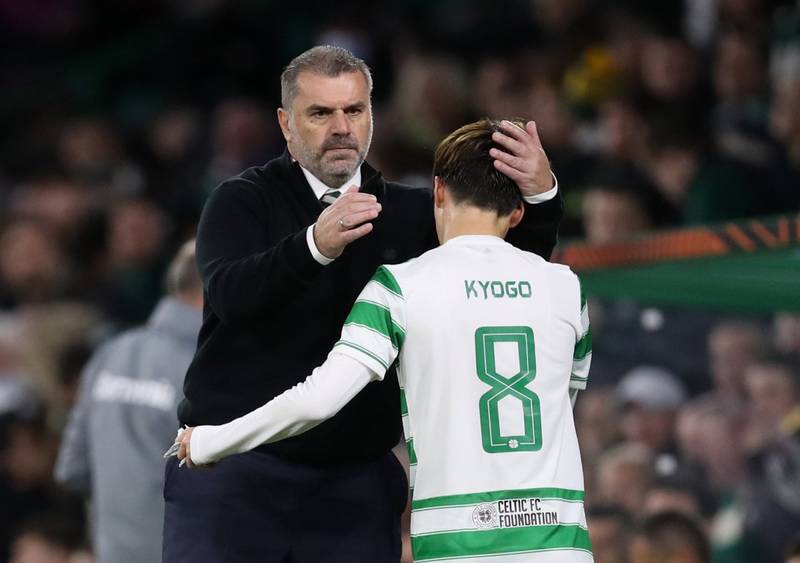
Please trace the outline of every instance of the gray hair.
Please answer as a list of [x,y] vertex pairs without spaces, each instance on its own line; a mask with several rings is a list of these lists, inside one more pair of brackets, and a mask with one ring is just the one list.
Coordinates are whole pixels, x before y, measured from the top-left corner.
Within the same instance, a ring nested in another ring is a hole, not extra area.
[[199,290],[202,286],[202,282],[199,275],[196,261],[195,248],[195,239],[190,239],[182,245],[170,264],[167,273],[167,285],[168,293],[173,296],[184,295]]
[[328,45],[314,47],[295,57],[286,67],[281,75],[281,104],[284,109],[291,110],[291,105],[297,93],[297,78],[303,72],[309,72],[330,77],[337,77],[344,73],[361,72],[365,79],[369,93],[371,94],[373,85],[371,71],[364,61],[344,48]]

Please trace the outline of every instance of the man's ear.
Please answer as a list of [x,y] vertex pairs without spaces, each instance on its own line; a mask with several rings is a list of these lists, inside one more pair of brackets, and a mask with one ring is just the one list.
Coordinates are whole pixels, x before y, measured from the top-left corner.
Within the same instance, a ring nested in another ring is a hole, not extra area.
[[441,208],[444,206],[445,198],[445,188],[444,184],[438,176],[434,176],[434,202],[436,208]]
[[521,221],[524,215],[524,205],[520,204],[517,208],[512,211],[509,224],[509,228],[513,228],[517,226]]
[[277,115],[279,124],[283,135],[286,141],[289,142],[291,137],[289,125],[289,121],[290,117],[289,112],[281,107],[277,108]]

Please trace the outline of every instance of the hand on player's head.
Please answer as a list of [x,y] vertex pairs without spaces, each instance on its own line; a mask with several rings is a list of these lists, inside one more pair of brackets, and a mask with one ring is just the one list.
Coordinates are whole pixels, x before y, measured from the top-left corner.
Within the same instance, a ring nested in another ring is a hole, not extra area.
[[524,128],[504,119],[501,123],[502,132],[494,132],[491,139],[506,150],[491,149],[490,154],[495,160],[495,168],[513,180],[518,186],[523,196],[533,196],[552,189],[554,182],[548,158],[544,150],[534,121],[528,121]]

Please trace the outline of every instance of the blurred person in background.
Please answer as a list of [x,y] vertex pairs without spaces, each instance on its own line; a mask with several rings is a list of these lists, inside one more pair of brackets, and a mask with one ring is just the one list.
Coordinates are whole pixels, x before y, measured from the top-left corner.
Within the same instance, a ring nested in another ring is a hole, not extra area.
[[703,517],[699,490],[674,470],[670,473],[665,475],[658,475],[654,480],[645,499],[642,514],[650,515],[666,511],[677,511],[702,521]]
[[115,563],[160,561],[164,503],[163,496],[164,475],[162,453],[172,442],[178,424],[176,413],[186,369],[195,351],[196,339],[201,323],[202,285],[196,267],[194,240],[184,244],[170,265],[167,276],[168,295],[160,300],[147,325],[120,334],[97,350],[84,370],[79,401],[71,415],[64,436],[55,472],[56,479],[66,487],[91,497],[93,537],[99,563]]
[[717,103],[712,113],[712,125],[716,144],[722,155],[747,164],[766,164],[770,157],[766,134],[768,114],[767,94],[767,65],[764,50],[757,37],[733,30],[726,30],[718,37],[712,71],[712,76]]
[[638,189],[632,176],[629,183],[622,179],[608,178],[602,175],[590,180],[583,196],[583,230],[588,243],[603,244],[629,239],[650,229],[654,224],[643,193]]
[[278,151],[278,147],[272,146],[270,140],[276,137],[275,123],[269,119],[266,109],[257,101],[241,98],[224,99],[215,109],[212,118],[212,151],[204,182],[206,195],[222,181],[250,166],[258,165]]
[[654,459],[650,450],[641,444],[633,443],[623,443],[603,453],[598,462],[595,488],[592,497],[593,501],[602,504],[608,504],[620,507],[633,517],[637,516],[643,508],[643,504],[654,477]]
[[632,522],[626,511],[613,505],[605,505],[601,504],[589,508],[587,512],[587,521],[594,559],[595,563],[627,563],[627,547],[632,529]]
[[6,384],[0,391],[0,399],[5,403],[0,410],[0,561],[6,561],[12,537],[19,525],[27,519],[37,517],[54,510],[68,510],[70,518],[79,523],[83,521],[82,507],[79,500],[64,494],[53,483],[51,477],[58,446],[58,437],[46,425],[46,413],[43,402],[31,392],[25,384],[19,381],[15,392]]
[[93,563],[94,559],[89,551],[85,549],[85,535],[81,522],[72,515],[67,513],[57,511],[31,518],[23,522],[16,534],[13,544],[9,563]]
[[744,373],[749,365],[763,356],[767,349],[767,342],[764,331],[759,325],[747,322],[731,320],[721,322],[712,329],[708,336],[709,365],[713,386],[713,394],[719,401],[739,403],[745,398],[744,379]]
[[58,138],[57,151],[58,162],[70,180],[89,186],[101,187],[112,195],[119,197],[141,195],[144,188],[144,178],[142,169],[127,156],[125,145],[119,133],[106,118],[98,117],[80,117],[67,122],[62,129]]
[[695,519],[680,512],[666,511],[647,517],[638,527],[629,548],[629,563],[711,563],[711,555],[708,541],[702,527]]
[[8,309],[27,304],[52,301],[65,296],[68,292],[70,263],[61,245],[61,241],[49,227],[41,221],[18,219],[7,224],[0,234],[0,307]]
[[652,31],[644,35],[639,59],[640,67],[641,87],[644,100],[643,105],[648,114],[665,115],[672,118],[688,115],[695,119],[699,118],[707,100],[702,90],[701,77],[701,59],[684,38],[674,33],[658,31]]
[[748,450],[748,510],[751,517],[747,523],[749,531],[761,542],[764,560],[779,561],[800,525],[800,361],[798,357],[769,352],[765,357],[749,366],[745,373],[745,385],[751,410],[744,442]]
[[614,395],[614,391],[612,387],[587,389],[576,404],[575,409],[575,421],[581,447],[581,453],[584,458],[594,459],[619,441],[620,436],[618,411]]
[[662,368],[654,366],[640,366],[627,373],[617,385],[615,394],[618,403],[621,407],[620,429],[625,440],[644,445],[661,459],[662,455],[674,458],[675,448],[674,437],[675,421],[678,410],[687,397],[685,386],[674,374]]
[[162,290],[164,266],[162,258],[162,246],[166,240],[170,225],[162,210],[151,200],[137,197],[121,199],[110,206],[107,228],[106,285],[103,300],[104,307],[108,315],[122,327],[144,322],[158,300]]
[[203,116],[198,109],[188,105],[178,105],[164,110],[156,117],[144,136],[144,151],[147,164],[148,178],[148,195],[162,207],[176,223],[177,234],[182,240],[190,237],[206,195],[203,183],[206,163],[203,144],[204,124]]
[[786,426],[793,427],[795,419],[799,416],[800,400],[800,386],[798,382],[800,366],[794,358],[772,353],[750,364],[744,371],[743,380],[748,400],[748,407],[751,408],[747,443],[753,449],[758,449],[780,436]]
[[753,176],[749,171],[730,159],[720,158],[710,146],[703,129],[697,129],[697,124],[686,120],[685,116],[663,118],[654,124],[648,137],[644,169],[659,192],[674,209],[676,222],[693,224],[746,217],[767,209],[768,202],[752,187]]
[[800,314],[784,313],[779,313],[775,315],[773,322],[773,345],[776,350],[782,353],[789,354],[800,353]]
[[[699,469],[694,478],[706,483],[709,495],[715,497],[716,506],[708,521],[709,536],[715,563],[748,561],[758,557],[764,550],[763,546],[751,529],[750,486],[748,480],[746,442],[747,421],[745,407],[739,402],[721,402],[712,395],[706,395],[694,399],[684,405],[679,416],[677,436],[685,470]],[[697,497],[701,502],[706,495],[701,495]]]

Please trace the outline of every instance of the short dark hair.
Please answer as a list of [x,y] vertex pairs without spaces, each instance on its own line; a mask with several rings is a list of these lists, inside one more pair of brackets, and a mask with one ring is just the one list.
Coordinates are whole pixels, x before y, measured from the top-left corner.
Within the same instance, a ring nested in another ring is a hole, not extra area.
[[[494,211],[503,216],[508,215],[522,204],[522,196],[518,187],[513,180],[496,169],[494,165],[494,158],[488,153],[492,147],[504,150],[493,141],[492,134],[501,130],[499,121],[486,118],[464,126],[451,133],[438,145],[434,156],[433,175],[446,185],[456,202],[470,204],[486,210]],[[514,120],[515,125],[525,128],[523,122]]]
[[709,542],[700,524],[691,517],[677,511],[670,510],[654,514],[645,519],[637,531],[637,535],[641,536],[660,553],[667,556],[676,552],[679,546],[688,547],[697,557],[700,562],[711,562]]
[[289,110],[293,100],[297,93],[297,78],[303,72],[308,72],[330,77],[336,77],[346,73],[359,72],[363,75],[367,85],[368,93],[372,92],[372,79],[370,70],[366,63],[346,49],[329,45],[322,45],[313,47],[297,56],[286,66],[281,75],[281,104],[283,108]]

